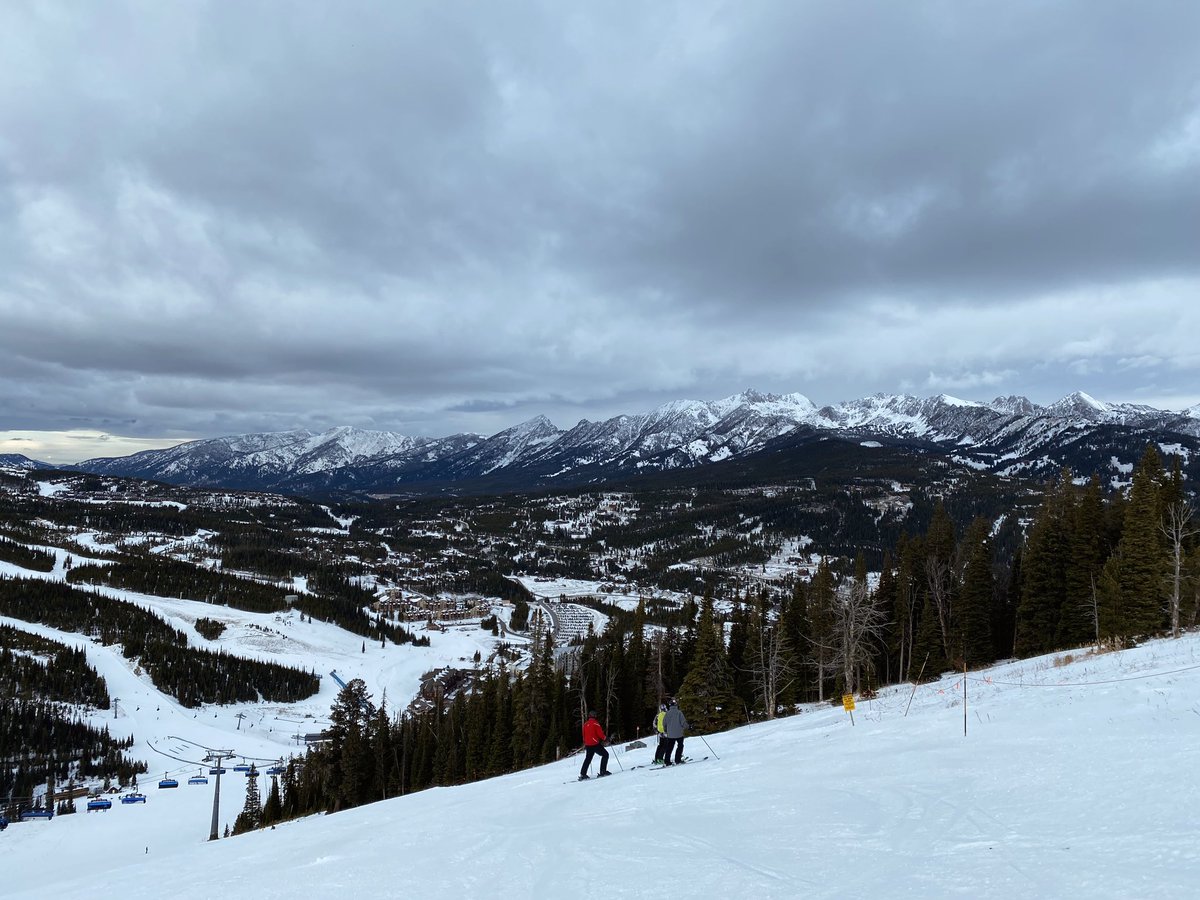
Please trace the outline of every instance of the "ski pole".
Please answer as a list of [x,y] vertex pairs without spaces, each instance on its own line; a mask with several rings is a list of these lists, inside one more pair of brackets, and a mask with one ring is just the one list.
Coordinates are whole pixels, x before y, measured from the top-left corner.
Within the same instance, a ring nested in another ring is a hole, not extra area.
[[929,657],[929,652],[924,660],[917,679],[914,683],[912,691],[905,710],[904,716],[906,718],[915,692],[919,684]]
[[621,763],[619,755],[615,746],[613,748],[613,755],[618,764],[620,771],[624,771],[623,765]]
[[710,753],[715,759],[721,759],[715,753],[712,749],[703,735],[699,735],[702,741],[704,742]]

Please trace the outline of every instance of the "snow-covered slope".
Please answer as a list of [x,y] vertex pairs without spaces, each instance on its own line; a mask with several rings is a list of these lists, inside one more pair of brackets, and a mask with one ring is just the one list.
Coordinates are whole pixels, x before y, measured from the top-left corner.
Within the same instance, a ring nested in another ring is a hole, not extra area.
[[0,468],[5,468],[23,471],[38,468],[54,468],[50,464],[37,461],[21,454],[0,454]]
[[[295,897],[548,898],[552,897],[823,898],[1188,898],[1200,895],[1200,857],[1194,843],[1200,820],[1200,784],[1191,776],[1200,734],[1194,699],[1200,692],[1200,637],[1193,634],[1117,654],[1091,656],[1085,651],[1003,665],[968,677],[965,737],[962,677],[954,674],[915,690],[901,686],[859,703],[853,721],[839,706],[813,705],[791,718],[686,742],[691,756],[719,755],[671,771],[646,770],[652,749],[616,750],[613,778],[579,784],[576,758],[467,786],[437,789],[207,844],[213,785],[149,792],[148,804],[11,826],[0,838],[0,865],[6,898],[274,898]],[[148,719],[137,725],[165,744],[197,723]],[[221,821],[232,820],[242,800],[237,777],[225,778]]]
[[929,398],[880,394],[819,409],[802,394],[774,395],[748,391],[717,401],[674,401],[642,415],[623,415],[599,422],[583,421],[563,432],[542,416],[487,437],[458,434],[440,440],[338,427],[318,435],[302,432],[248,435],[193,442],[169,449],[81,463],[82,470],[197,485],[307,492],[330,490],[443,490],[472,482],[496,488],[523,489],[572,482],[598,482],[642,472],[687,468],[751,456],[780,438],[811,432],[849,439],[909,443],[923,451],[945,452],[975,467],[1006,472],[1055,469],[1073,462],[1063,446],[1091,438],[1111,444],[1097,458],[1126,457],[1133,449],[1157,441],[1200,440],[1200,417],[1192,411],[1172,413],[1132,404],[1106,404],[1078,391],[1044,408],[1022,397],[1003,397],[986,404],[942,395]]

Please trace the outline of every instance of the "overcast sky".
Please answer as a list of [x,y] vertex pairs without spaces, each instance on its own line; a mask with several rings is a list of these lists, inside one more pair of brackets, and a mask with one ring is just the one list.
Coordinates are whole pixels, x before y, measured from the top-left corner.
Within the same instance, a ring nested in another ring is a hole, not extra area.
[[[0,8],[0,431],[77,432],[57,461],[97,454],[84,435],[112,434],[106,454],[184,438],[345,424],[414,434],[491,433],[542,413],[562,427],[683,398],[713,400],[746,389],[804,393],[820,405],[883,391],[983,399],[1016,393],[1046,404],[1072,391],[1179,410],[1200,399],[1200,2],[824,2],[484,3],[4,2]],[[47,459],[47,435],[27,435],[3,450]]]

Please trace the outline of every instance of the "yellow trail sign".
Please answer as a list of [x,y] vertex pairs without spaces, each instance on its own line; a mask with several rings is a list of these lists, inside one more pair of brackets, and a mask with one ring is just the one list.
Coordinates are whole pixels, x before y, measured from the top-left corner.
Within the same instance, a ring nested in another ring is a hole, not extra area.
[[852,712],[856,708],[853,694],[844,694],[842,698],[843,706],[847,712]]

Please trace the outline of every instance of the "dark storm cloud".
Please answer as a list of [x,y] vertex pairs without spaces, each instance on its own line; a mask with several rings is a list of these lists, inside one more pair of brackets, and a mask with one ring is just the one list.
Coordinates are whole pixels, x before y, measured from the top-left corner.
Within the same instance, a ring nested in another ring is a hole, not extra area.
[[1026,393],[1042,403],[1079,387],[1105,399],[1197,403],[1200,363],[1185,336],[1200,327],[1192,308],[1200,267],[1200,6],[1079,2],[1051,4],[684,3],[583,8],[558,4],[7,4],[0,17],[0,428],[123,427],[138,435],[192,434],[344,424],[430,433],[495,430],[541,412],[568,423],[684,396],[710,398],[748,387],[805,392],[824,403],[875,391]]

